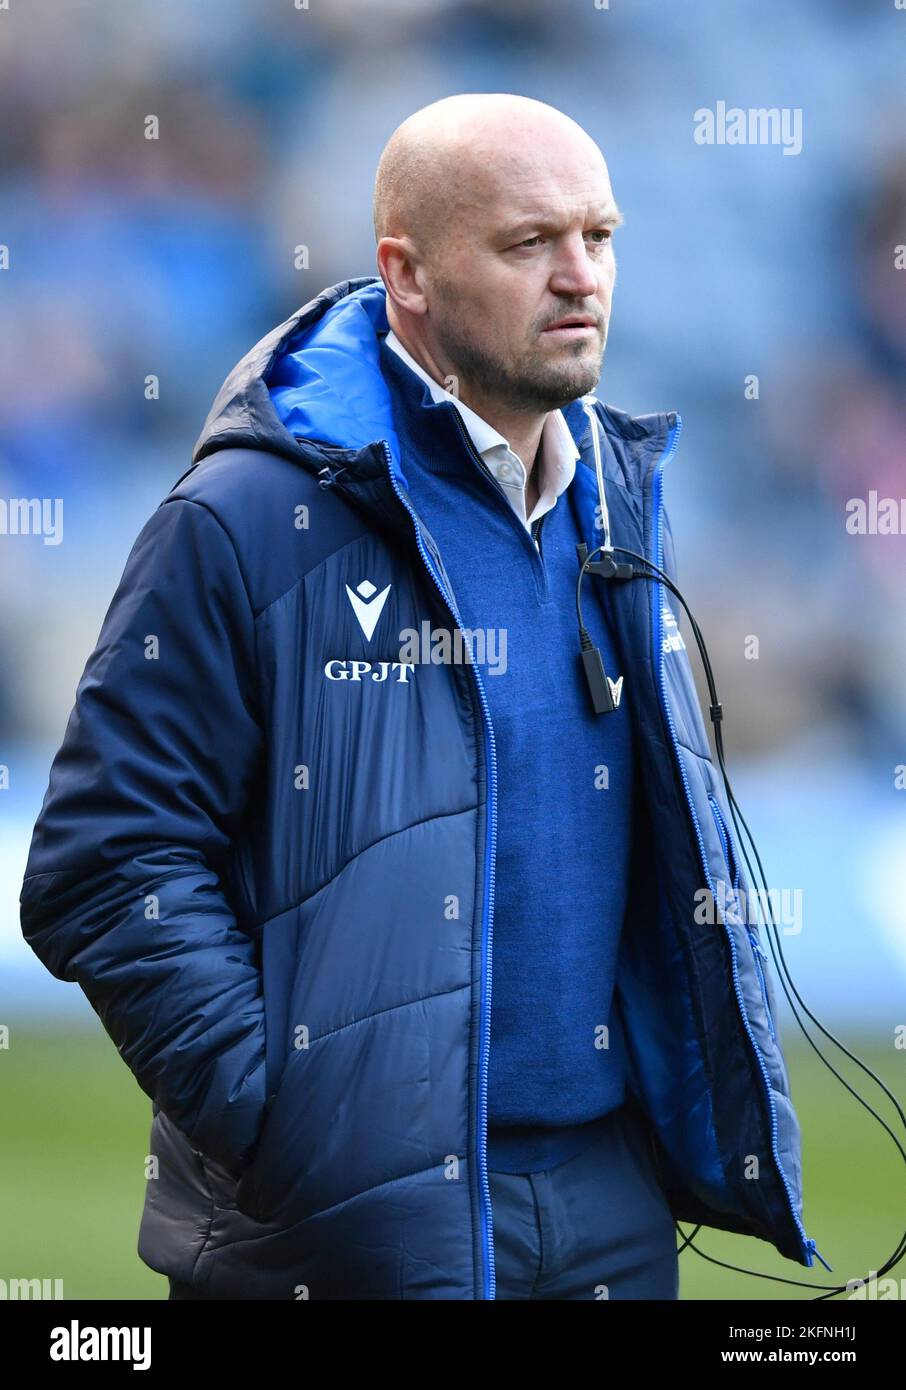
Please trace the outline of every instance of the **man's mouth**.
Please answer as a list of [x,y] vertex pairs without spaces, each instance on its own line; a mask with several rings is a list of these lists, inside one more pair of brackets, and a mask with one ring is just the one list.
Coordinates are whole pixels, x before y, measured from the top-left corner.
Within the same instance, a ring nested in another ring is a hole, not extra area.
[[565,340],[574,338],[578,339],[597,331],[597,324],[591,317],[578,315],[580,316],[568,316],[543,330],[543,334],[554,336]]

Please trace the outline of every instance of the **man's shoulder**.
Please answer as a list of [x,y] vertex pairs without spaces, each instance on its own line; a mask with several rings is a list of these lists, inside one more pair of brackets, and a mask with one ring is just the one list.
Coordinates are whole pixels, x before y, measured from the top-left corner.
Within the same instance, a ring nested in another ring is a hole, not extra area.
[[172,487],[162,505],[188,502],[204,508],[228,535],[247,582],[254,607],[260,611],[340,547],[368,531],[362,517],[337,501],[333,491],[320,489],[316,470],[272,451],[243,446],[223,448],[197,462]]
[[283,497],[303,493],[318,493],[317,478],[305,468],[276,452],[242,445],[222,448],[207,456],[187,470],[171,488],[170,497],[194,501],[206,506],[225,521],[232,516],[240,518],[250,506],[255,510],[270,508]]

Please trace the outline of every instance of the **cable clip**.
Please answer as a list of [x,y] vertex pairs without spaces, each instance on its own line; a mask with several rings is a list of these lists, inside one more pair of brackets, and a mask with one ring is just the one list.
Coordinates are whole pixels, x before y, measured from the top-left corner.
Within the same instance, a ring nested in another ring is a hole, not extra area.
[[606,553],[601,559],[587,563],[588,548],[584,542],[576,545],[580,565],[586,573],[597,575],[603,578],[614,578],[624,580],[632,579],[634,575],[634,568],[631,563],[617,562],[612,552]]

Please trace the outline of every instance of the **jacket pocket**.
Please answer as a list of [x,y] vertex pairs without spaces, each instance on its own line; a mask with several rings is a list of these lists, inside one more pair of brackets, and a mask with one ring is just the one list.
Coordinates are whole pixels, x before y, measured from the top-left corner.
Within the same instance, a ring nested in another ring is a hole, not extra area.
[[[769,959],[760,942],[757,926],[748,921],[750,895],[746,894],[742,916],[751,948],[771,1037],[776,1040],[775,1026],[769,1001],[763,963]],[[710,791],[708,797],[717,830],[721,840],[733,894],[734,906],[738,906],[737,899],[740,877],[740,865],[734,841],[717,799]]]
[[284,1147],[282,1137],[275,1139],[275,1126],[279,1130],[281,1121],[279,1112],[275,1115],[275,1108],[283,1096],[289,1068],[288,1064],[283,1067],[275,1088],[266,1103],[264,1123],[253,1155],[238,1179],[236,1190],[236,1208],[260,1224],[266,1224],[278,1208],[282,1187],[274,1181],[273,1172],[275,1151],[279,1154]]

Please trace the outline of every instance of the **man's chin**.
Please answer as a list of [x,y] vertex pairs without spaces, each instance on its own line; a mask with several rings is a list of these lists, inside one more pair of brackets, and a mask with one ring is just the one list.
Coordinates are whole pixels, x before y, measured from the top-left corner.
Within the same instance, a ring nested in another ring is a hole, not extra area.
[[601,363],[587,365],[586,370],[558,374],[537,382],[534,397],[537,408],[548,411],[558,409],[567,405],[594,390],[600,378],[601,372]]

